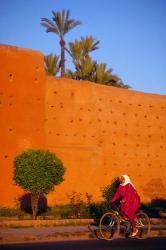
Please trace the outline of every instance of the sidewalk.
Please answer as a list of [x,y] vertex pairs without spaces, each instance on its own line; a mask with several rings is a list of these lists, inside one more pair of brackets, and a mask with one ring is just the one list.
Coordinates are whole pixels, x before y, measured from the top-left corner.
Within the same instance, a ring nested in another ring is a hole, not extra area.
[[[92,239],[96,238],[94,234],[90,232],[87,225],[76,225],[74,226],[68,225],[64,226],[57,226],[41,227],[17,228],[1,227],[0,230],[0,244],[4,244],[11,243],[39,241],[49,241],[70,240],[83,240]],[[166,237],[166,220],[153,219],[151,220],[152,224],[151,232],[149,236],[150,237],[156,237],[160,236]]]

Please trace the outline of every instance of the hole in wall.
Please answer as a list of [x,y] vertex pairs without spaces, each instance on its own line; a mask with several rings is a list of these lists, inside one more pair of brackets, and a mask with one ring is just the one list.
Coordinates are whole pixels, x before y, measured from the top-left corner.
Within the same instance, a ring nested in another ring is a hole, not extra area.
[[99,108],[98,111],[101,112],[103,110]]
[[141,104],[136,105],[139,107],[140,107],[143,105]]
[[9,76],[9,81],[13,81],[13,74],[10,73]]
[[74,96],[74,92],[71,92],[71,96],[73,97]]
[[150,105],[149,104],[149,108],[152,108],[154,106]]
[[9,132],[12,132],[14,130],[11,128],[9,128]]
[[53,91],[54,94],[57,94],[57,91]]
[[5,160],[7,157],[8,159],[8,155],[4,155]]

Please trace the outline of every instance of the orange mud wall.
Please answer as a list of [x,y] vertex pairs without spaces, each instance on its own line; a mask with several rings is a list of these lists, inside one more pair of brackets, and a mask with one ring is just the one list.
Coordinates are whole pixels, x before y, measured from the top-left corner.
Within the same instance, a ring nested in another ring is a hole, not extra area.
[[43,56],[41,53],[29,50],[9,46],[1,45],[0,48],[0,206],[12,206],[17,204],[17,199],[23,192],[22,190],[14,185],[12,181],[13,171],[13,160],[16,155],[29,148],[37,148],[45,146],[45,132],[44,128],[45,106],[45,95],[46,89],[45,78]]
[[49,205],[63,204],[69,202],[68,196],[75,192],[81,193],[83,199],[85,200],[86,193],[91,194],[94,201],[101,201],[101,188],[109,184],[113,178],[126,172],[131,177],[142,199],[148,201],[154,198],[166,198],[166,96],[150,94],[94,84],[89,82],[55,78],[45,76],[44,69],[43,56],[39,52],[1,45],[0,50],[1,58],[0,67],[0,108],[1,121],[0,170],[0,206],[14,206],[18,198],[24,191],[14,186],[12,181],[13,167],[13,158],[19,153],[28,148],[45,148],[55,153],[62,161],[66,168],[65,181],[56,187],[54,191],[47,196]]

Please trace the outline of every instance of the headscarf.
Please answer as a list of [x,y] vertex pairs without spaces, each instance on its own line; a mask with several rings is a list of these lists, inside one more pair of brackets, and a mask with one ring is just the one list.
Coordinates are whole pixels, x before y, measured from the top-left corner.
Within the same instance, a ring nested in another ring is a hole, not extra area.
[[131,184],[135,190],[135,187],[131,181],[129,176],[125,174],[124,175],[120,175],[125,179],[125,182],[120,184],[120,185],[124,186],[128,184]]

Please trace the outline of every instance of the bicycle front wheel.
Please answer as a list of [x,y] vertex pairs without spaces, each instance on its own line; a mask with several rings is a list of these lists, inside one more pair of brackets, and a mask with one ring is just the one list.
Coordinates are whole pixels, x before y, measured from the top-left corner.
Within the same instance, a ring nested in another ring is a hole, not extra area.
[[148,237],[150,233],[151,226],[150,224],[150,220],[147,214],[143,212],[138,212],[136,215],[137,219],[136,222],[136,226],[138,230],[137,238],[142,239],[144,239]]
[[99,231],[102,238],[103,239],[108,240],[112,240],[118,237],[120,229],[120,224],[119,219],[115,214],[111,212],[106,212],[101,218],[99,224]]

